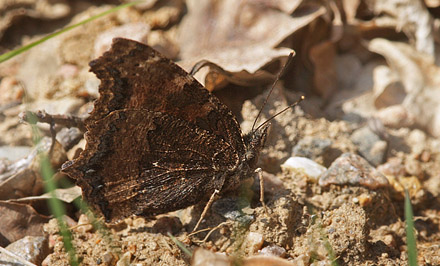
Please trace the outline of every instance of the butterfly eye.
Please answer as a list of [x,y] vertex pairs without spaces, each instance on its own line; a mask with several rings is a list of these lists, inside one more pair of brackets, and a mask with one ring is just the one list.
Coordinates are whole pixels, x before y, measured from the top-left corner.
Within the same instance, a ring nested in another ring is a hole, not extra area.
[[255,156],[255,154],[253,152],[250,151],[246,152],[243,160],[244,161],[248,161],[252,160]]

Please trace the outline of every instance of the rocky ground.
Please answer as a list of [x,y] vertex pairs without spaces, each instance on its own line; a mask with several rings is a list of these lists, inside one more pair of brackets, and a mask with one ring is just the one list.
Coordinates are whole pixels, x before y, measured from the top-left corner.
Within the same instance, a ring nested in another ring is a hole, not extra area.
[[[405,189],[409,195],[413,207],[419,265],[440,265],[440,144],[438,70],[437,63],[438,9],[433,0],[423,6],[409,2],[399,6],[396,1],[359,1],[358,5],[297,1],[275,1],[270,6],[203,1],[198,7],[191,1],[152,1],[113,13],[50,40],[0,65],[0,158],[0,220],[0,247],[0,264],[27,261],[39,265],[71,265],[57,223],[46,202],[45,184],[40,171],[41,162],[34,146],[35,134],[28,123],[19,122],[23,111],[45,110],[48,114],[86,116],[98,96],[99,81],[89,70],[87,63],[107,50],[113,37],[119,36],[143,41],[176,61],[188,71],[201,59],[211,60],[215,65],[198,71],[196,77],[229,107],[239,120],[244,133],[249,132],[273,82],[292,48],[297,53],[268,99],[258,123],[262,123],[304,95],[306,100],[272,119],[270,131],[258,165],[263,170],[265,210],[260,201],[260,182],[257,173],[253,184],[246,183],[237,191],[222,196],[215,201],[197,231],[192,230],[205,207],[205,201],[185,209],[153,217],[130,217],[116,224],[107,224],[78,208],[80,189],[73,185],[74,181],[58,171],[63,163],[76,157],[85,144],[82,131],[74,127],[68,129],[65,124],[56,124],[57,144],[51,148],[51,131],[46,122],[36,124],[43,138],[37,148],[46,152],[52,149],[50,162],[54,170],[53,179],[59,187],[55,196],[64,203],[65,221],[73,238],[71,243],[82,265],[287,265],[408,265],[404,208]],[[97,5],[82,1],[29,1],[28,5],[23,2],[20,6],[0,4],[6,15],[0,21],[0,52],[29,43],[70,23],[75,23],[113,7],[111,1]],[[396,14],[414,14],[415,19]],[[420,32],[431,32],[421,38]]]

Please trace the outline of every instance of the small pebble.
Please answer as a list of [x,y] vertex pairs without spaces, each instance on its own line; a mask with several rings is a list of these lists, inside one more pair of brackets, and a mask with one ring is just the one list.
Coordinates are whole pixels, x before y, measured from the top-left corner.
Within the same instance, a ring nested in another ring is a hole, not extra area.
[[145,222],[145,218],[141,217],[136,217],[132,219],[132,226],[136,228],[137,228],[145,226],[146,220]]
[[423,172],[422,167],[419,161],[415,159],[409,158],[405,161],[405,169],[408,174],[409,175],[416,176],[422,178],[423,176]]
[[102,259],[103,263],[106,265],[113,265],[115,264],[117,260],[116,256],[112,253],[111,252],[107,252],[103,254]]
[[78,223],[76,227],[75,226],[75,231],[79,232],[83,234],[87,232],[90,232],[93,228],[93,226],[89,220],[86,214],[81,214],[78,220]]
[[132,254],[129,252],[127,252],[123,254],[121,258],[120,258],[116,264],[116,266],[130,266],[130,263]]
[[422,152],[425,147],[427,138],[426,133],[419,129],[415,129],[411,131],[407,138],[407,141],[413,153],[418,153]]
[[388,246],[392,247],[396,247],[396,243],[394,238],[392,234],[388,234],[383,237],[383,242]]
[[385,126],[395,128],[405,127],[409,127],[414,124],[415,119],[414,118],[411,114],[409,114],[405,107],[404,107],[400,105],[393,105],[386,108],[384,108],[377,112],[376,116]]
[[406,174],[405,167],[403,163],[403,159],[396,157],[391,157],[393,158],[389,158],[387,162],[377,167],[377,170],[381,172],[385,175],[391,175],[396,177],[405,176]]
[[289,157],[281,166],[282,169],[288,171],[293,171],[300,172],[306,175],[311,182],[317,182],[319,177],[328,169],[323,166],[322,166],[315,162],[307,158],[303,157]]
[[403,185],[402,186],[408,190],[409,194],[412,197],[416,197],[414,196],[419,195],[422,196],[420,194],[423,190],[422,186],[419,179],[417,177],[413,176],[409,177],[402,177],[397,180]]
[[420,159],[422,162],[426,162],[430,161],[431,157],[431,152],[427,151],[423,151],[420,155]]
[[[267,194],[275,194],[279,192],[280,190],[284,188],[284,183],[280,178],[273,174],[262,171],[264,186],[264,193]],[[252,186],[252,190],[256,193],[260,193],[260,185],[259,174],[256,174]]]
[[282,258],[286,256],[286,249],[284,249],[284,248],[274,244],[267,246],[260,250],[260,252],[259,252],[261,255],[270,256],[282,257]]
[[293,149],[292,152],[295,156],[302,157],[311,158],[309,159],[314,159],[320,156],[328,150],[332,144],[332,141],[329,139],[325,139],[309,137],[305,137],[298,142]]
[[376,189],[381,187],[385,187],[389,185],[387,178],[373,167],[364,159],[356,154],[344,153],[334,161],[325,173],[320,178],[318,183],[322,186],[327,186],[331,184],[342,185],[358,185],[366,187],[370,189]]
[[212,210],[217,213],[223,216],[224,218],[229,219],[234,221],[241,220],[252,220],[254,216],[250,215],[246,215],[243,211],[243,207],[244,208],[248,206],[240,206],[240,202],[242,202],[237,198],[239,197],[224,197],[226,198],[221,198],[215,201],[212,205]]
[[413,176],[411,177],[403,177],[385,176],[388,178],[390,185],[394,190],[396,192],[403,198],[404,196],[404,192],[405,188],[407,189],[411,197],[420,196],[425,193],[420,182],[418,178]]
[[250,249],[250,253],[255,253],[260,250],[264,242],[264,238],[262,234],[254,232],[249,232],[247,236],[245,241],[246,245],[246,247]]
[[382,163],[384,159],[387,148],[387,143],[384,141],[367,126],[359,129],[353,132],[351,139],[353,143],[359,146],[359,154],[361,155],[368,161],[373,165],[376,166]]
[[364,207],[368,205],[372,202],[372,198],[371,195],[366,194],[362,194],[358,196],[359,205],[362,207]]
[[[44,259],[48,256],[49,250],[48,241],[46,237],[36,236],[27,236],[8,245],[6,249],[21,258],[25,260],[34,264],[40,265]],[[0,262],[9,262],[4,265],[23,265],[18,261],[4,253],[0,253]]]

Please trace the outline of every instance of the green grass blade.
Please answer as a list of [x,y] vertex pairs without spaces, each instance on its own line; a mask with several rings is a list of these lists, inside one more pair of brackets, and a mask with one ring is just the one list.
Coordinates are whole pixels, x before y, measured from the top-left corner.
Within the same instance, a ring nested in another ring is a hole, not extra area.
[[49,39],[82,25],[99,18],[127,7],[135,5],[139,3],[144,2],[140,0],[120,5],[97,15],[91,17],[87,19],[75,24],[62,29],[46,36],[38,40],[27,45],[13,50],[4,54],[0,55],[0,63],[8,60],[13,57],[26,51],[37,45],[42,43]]
[[69,256],[70,265],[76,266],[80,264],[79,263],[72,241],[73,238],[71,233],[68,228],[68,227],[63,219],[64,213],[64,207],[61,201],[57,199],[54,192],[57,187],[52,179],[54,172],[52,168],[48,157],[44,154],[40,154],[41,164],[40,166],[43,178],[46,184],[46,191],[50,193],[51,197],[48,201],[51,212],[57,219],[60,230],[63,240],[64,247],[67,252]]
[[407,238],[408,258],[408,264],[411,266],[417,266],[417,251],[416,240],[414,230],[414,220],[412,208],[410,198],[408,191],[408,190],[405,189],[405,201],[404,205],[405,209],[406,231]]
[[192,257],[192,252],[187,249],[185,245],[175,238],[172,234],[168,232],[167,234],[176,245],[189,256]]
[[[65,213],[64,211],[64,207],[61,201],[57,199],[55,193],[56,185],[53,179],[54,172],[51,166],[49,158],[43,151],[37,151],[40,153],[38,154],[40,161],[40,169],[45,185],[45,190],[52,196],[48,200],[48,204],[51,212],[57,220],[61,235],[63,239],[64,246],[69,256],[70,264],[71,265],[75,266],[79,265],[78,259],[76,255],[75,249],[72,242],[72,235],[63,219]],[[35,146],[41,139],[41,135],[36,125],[37,119],[34,115],[30,114],[28,117],[28,121],[31,126],[33,139]]]

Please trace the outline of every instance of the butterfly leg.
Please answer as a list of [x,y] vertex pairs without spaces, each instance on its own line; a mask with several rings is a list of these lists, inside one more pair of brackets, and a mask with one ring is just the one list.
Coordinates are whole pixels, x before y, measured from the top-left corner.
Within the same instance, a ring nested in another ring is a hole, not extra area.
[[215,196],[219,194],[220,191],[216,189],[215,189],[209,200],[206,205],[196,225],[193,230],[193,232],[196,231],[199,226],[206,215],[208,211],[215,199]]
[[269,215],[269,213],[266,205],[264,201],[264,181],[263,177],[262,170],[261,168],[257,168],[255,171],[258,175],[259,176],[260,188],[260,201],[264,209],[264,212],[267,214],[265,215]]

